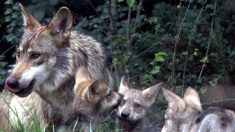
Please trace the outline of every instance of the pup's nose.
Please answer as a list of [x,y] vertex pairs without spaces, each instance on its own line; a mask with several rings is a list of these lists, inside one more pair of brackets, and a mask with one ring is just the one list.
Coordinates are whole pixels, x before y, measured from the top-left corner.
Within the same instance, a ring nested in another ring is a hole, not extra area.
[[13,88],[17,88],[19,86],[19,82],[18,81],[15,77],[10,75],[7,79],[6,81],[6,85],[8,85],[8,87]]
[[128,118],[130,114],[131,113],[126,112],[122,112],[121,115],[122,118]]

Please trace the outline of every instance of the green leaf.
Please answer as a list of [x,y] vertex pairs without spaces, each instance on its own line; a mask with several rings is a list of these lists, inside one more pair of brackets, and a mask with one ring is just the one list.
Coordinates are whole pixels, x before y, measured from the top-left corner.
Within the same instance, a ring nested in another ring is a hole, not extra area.
[[51,0],[49,1],[52,6],[56,6],[59,2],[59,0]]
[[126,0],[127,3],[129,7],[132,7],[135,1],[136,0]]
[[157,62],[164,62],[165,61],[165,57],[168,55],[164,52],[157,52],[159,53],[155,53],[155,56],[154,61]]
[[13,10],[9,8],[10,9],[6,9],[6,12],[5,10],[4,15],[7,15],[12,13],[13,11]]
[[112,63],[114,65],[115,65],[119,64],[118,60],[115,56],[115,58],[113,58]]
[[125,0],[118,0],[118,2],[123,2]]
[[8,5],[13,4],[13,0],[8,0],[3,3],[6,5]]
[[198,56],[198,49],[196,48],[193,53],[194,56]]
[[181,55],[186,56],[189,54],[187,53],[189,52],[185,51],[181,53]]
[[156,74],[160,72],[160,66],[155,66],[151,71],[150,73],[152,74]]
[[207,56],[204,57],[199,61],[206,64],[207,63],[209,63],[209,60]]

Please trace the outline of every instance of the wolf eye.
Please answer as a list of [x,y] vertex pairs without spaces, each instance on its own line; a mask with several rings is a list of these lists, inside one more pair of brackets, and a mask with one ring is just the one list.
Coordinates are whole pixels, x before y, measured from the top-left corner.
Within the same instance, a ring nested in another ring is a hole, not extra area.
[[30,55],[30,59],[35,59],[39,58],[41,54],[39,53],[33,53]]
[[121,100],[120,105],[121,106],[125,104],[126,100]]
[[106,97],[109,99],[110,97],[111,99],[111,91]]
[[18,51],[17,50],[16,55],[19,59],[20,55],[20,52]]
[[135,102],[134,107],[139,108],[142,106],[138,103],[136,103]]
[[16,51],[16,57],[19,58],[20,56],[20,50],[18,48]]

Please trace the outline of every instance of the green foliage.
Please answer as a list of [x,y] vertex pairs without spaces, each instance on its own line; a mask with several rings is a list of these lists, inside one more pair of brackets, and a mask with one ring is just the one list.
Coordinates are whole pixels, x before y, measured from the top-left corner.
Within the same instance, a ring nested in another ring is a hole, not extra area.
[[[4,84],[4,83],[6,72],[5,70],[0,70],[0,84]],[[0,56],[0,69],[4,69],[4,66],[8,63],[4,61],[4,57],[2,56]]]
[[21,36],[23,31],[21,27],[22,27],[22,18],[18,16],[21,16],[19,7],[18,3],[16,3],[12,0],[8,0],[4,3],[6,8],[6,9],[4,13],[5,17],[5,23],[7,24],[6,29],[7,34],[4,36],[7,42],[11,44],[15,44],[15,45],[19,43]]
[[135,1],[136,0],[126,0],[127,3],[129,7],[132,7]]
[[156,57],[152,60],[153,61],[149,63],[154,66],[153,67],[153,68],[150,73],[154,75],[160,72],[160,68],[159,64],[162,64],[165,60],[165,56],[166,58],[167,54],[163,52],[158,52],[157,54],[156,52],[154,56]]

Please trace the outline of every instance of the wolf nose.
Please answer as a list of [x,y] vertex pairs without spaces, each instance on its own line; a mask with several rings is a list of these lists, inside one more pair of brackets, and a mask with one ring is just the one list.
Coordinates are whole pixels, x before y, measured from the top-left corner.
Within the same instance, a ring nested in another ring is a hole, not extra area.
[[7,80],[6,81],[6,85],[7,85],[11,88],[17,88],[19,84],[18,80],[14,77],[13,76],[9,76]]
[[126,112],[122,112],[121,115],[122,118],[126,118],[131,114],[127,112]]

